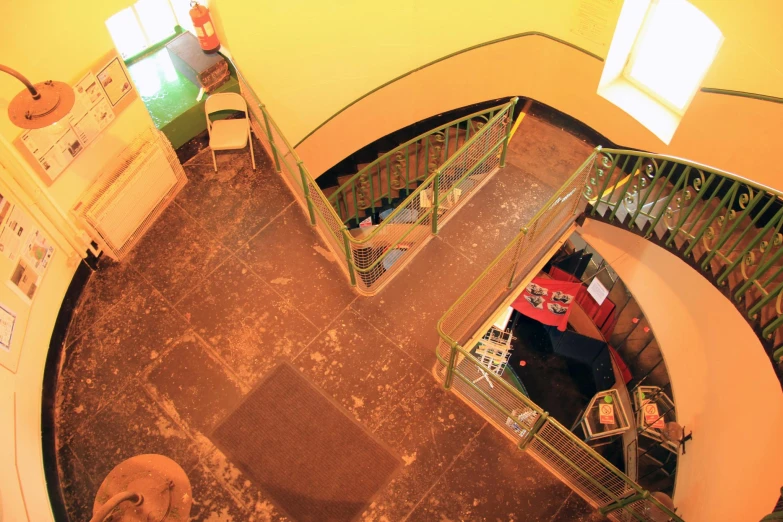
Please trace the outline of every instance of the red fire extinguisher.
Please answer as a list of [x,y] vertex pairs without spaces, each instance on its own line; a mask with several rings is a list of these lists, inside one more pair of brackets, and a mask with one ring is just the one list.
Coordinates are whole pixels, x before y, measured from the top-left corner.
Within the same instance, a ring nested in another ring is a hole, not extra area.
[[201,47],[204,52],[209,53],[215,52],[220,48],[220,43],[214,29],[208,8],[195,1],[190,2],[191,8],[189,13]]

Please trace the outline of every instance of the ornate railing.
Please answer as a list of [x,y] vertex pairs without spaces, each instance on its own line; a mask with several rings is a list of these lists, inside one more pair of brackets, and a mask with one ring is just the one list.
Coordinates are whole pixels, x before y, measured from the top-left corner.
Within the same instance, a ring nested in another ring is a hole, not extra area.
[[783,353],[780,348],[773,352],[771,347],[781,345],[780,328],[783,324],[783,203],[780,192],[730,173],[678,158],[627,150],[602,149],[585,193],[592,205],[590,215],[637,231],[646,237],[674,250],[683,258],[701,270],[703,274],[729,296],[754,326],[758,326],[775,362],[779,363]]
[[403,192],[407,196],[421,182],[426,180],[466,142],[486,125],[506,105],[500,105],[488,109],[479,111],[436,128],[405,142],[377,158],[348,179],[343,181],[339,188],[328,196],[337,213],[346,221],[354,220],[358,224],[367,212],[373,213],[378,209],[383,208],[385,199],[387,206]]
[[454,391],[481,411],[495,426],[517,442],[520,449],[528,452],[613,521],[650,521],[667,520],[682,521],[679,517],[578,438],[507,381],[491,372],[483,372],[478,361],[471,353],[475,333],[483,331],[490,313],[511,296],[512,290],[529,278],[555,243],[572,225],[586,205],[580,196],[594,168],[594,163],[600,152],[599,147],[447,311],[438,323],[439,342],[436,352],[437,360],[436,373],[446,388]]
[[[512,114],[517,99],[492,109],[492,115],[481,128],[475,127],[459,148],[436,168],[377,226],[370,229],[359,228],[349,232],[339,212],[340,208],[326,197],[274,120],[238,70],[239,83],[243,95],[248,102],[253,130],[273,157],[275,166],[308,214],[311,223],[332,250],[336,259],[358,291],[366,296],[375,294],[431,239],[454,212],[504,163]],[[457,129],[464,118],[443,127]],[[375,192],[373,188],[368,191],[371,201]],[[355,176],[357,183],[362,172]]]

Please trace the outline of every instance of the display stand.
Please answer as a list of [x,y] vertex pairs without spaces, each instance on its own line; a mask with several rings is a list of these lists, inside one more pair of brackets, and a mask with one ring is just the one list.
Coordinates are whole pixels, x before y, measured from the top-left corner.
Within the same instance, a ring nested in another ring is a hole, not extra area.
[[510,356],[511,346],[511,342],[514,338],[510,329],[501,330],[494,326],[492,326],[485,336],[480,340],[474,352],[481,365],[477,368],[482,375],[474,381],[474,384],[480,380],[485,379],[492,389],[494,385],[486,373],[486,369],[500,377],[503,373],[508,363]]
[[678,445],[663,438],[662,433],[666,423],[676,421],[674,404],[670,397],[657,386],[638,386],[632,391],[637,430],[639,434],[654,441],[667,450],[676,455],[678,451]]
[[598,393],[593,397],[587,407],[580,415],[572,427],[573,432],[578,425],[582,428],[586,442],[613,437],[622,434],[630,428],[627,414],[616,389],[610,389]]

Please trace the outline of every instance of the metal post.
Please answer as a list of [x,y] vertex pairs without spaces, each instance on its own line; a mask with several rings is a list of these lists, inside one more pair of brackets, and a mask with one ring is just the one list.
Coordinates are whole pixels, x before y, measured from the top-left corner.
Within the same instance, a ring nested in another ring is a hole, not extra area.
[[636,502],[648,498],[650,494],[649,491],[644,491],[630,496],[620,500],[612,504],[599,508],[599,512],[603,515],[616,511]]
[[349,233],[347,227],[343,226],[342,230],[343,232],[343,236],[346,259],[350,278],[351,286],[356,286],[356,279],[352,253],[350,245]]
[[433,190],[432,213],[432,234],[437,235],[438,231],[438,227],[439,189],[439,185],[441,173],[439,169],[435,174],[433,181]]
[[501,167],[505,167],[505,162],[508,145],[510,140],[510,136],[513,126],[513,116],[518,97],[514,97],[512,101],[511,107],[507,109],[510,116],[507,123],[506,134],[502,150],[501,155],[499,166]]
[[525,439],[519,443],[518,448],[521,450],[525,451],[529,445],[543,426],[549,416],[549,412],[542,412],[536,421]]
[[310,218],[311,223],[312,227],[316,225],[315,215],[312,200],[310,196],[309,184],[307,178],[304,167],[302,161],[297,162],[299,168],[301,179],[303,189],[306,200]]
[[269,121],[268,116],[266,112],[264,104],[260,104],[259,107],[261,110],[264,119],[267,135],[273,154],[275,164],[276,172],[280,173],[281,169],[276,147],[273,138]]
[[519,242],[517,246],[516,252],[514,256],[514,263],[512,267],[511,275],[508,284],[508,289],[511,289],[516,275],[516,271],[518,266],[521,246],[528,231],[527,227],[523,227],[521,231],[522,235],[517,238]]
[[450,355],[449,362],[446,369],[446,374],[443,385],[445,390],[449,390],[453,379],[454,367],[456,362],[457,348],[457,343],[453,342],[451,346],[451,350]]

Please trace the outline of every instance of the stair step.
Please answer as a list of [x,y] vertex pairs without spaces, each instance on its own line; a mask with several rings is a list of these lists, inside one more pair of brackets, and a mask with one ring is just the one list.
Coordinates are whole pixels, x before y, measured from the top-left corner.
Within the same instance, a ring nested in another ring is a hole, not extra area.
[[[345,207],[344,196],[342,193],[337,197],[337,200],[333,202],[330,201],[340,217],[344,221],[348,219],[347,210]],[[330,187],[322,188],[321,190],[324,195],[327,199],[338,190],[339,186],[332,186]]]

